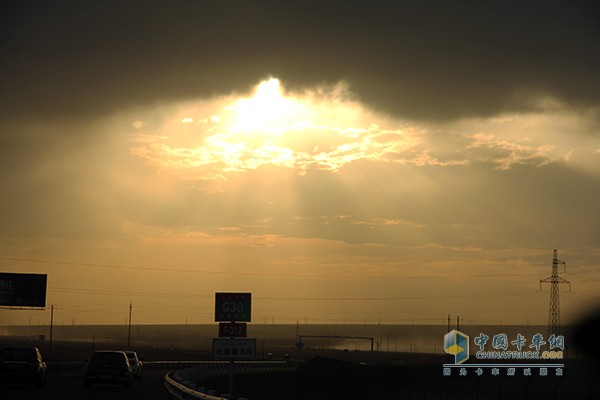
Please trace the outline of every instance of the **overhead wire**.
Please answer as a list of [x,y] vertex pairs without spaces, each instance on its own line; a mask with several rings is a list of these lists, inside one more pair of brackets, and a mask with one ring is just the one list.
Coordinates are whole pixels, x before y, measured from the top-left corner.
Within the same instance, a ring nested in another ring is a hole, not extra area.
[[[409,277],[422,279],[435,278],[441,279],[452,278],[488,278],[525,276],[534,274],[498,274],[428,275],[351,275],[272,273],[226,271],[208,270],[193,270],[177,268],[144,267],[116,264],[107,264],[31,258],[17,257],[0,257],[0,260],[72,266],[82,266],[94,268],[127,269],[125,270],[207,274],[216,275],[253,276],[266,277],[335,279],[346,278],[396,278],[401,279]],[[313,297],[303,296],[298,297],[288,296],[254,296],[255,301],[316,302],[344,302],[363,301],[368,302],[391,301],[432,300],[448,299],[517,296],[526,296],[539,295],[539,291],[507,291],[509,292],[463,293],[427,295],[387,296],[376,297],[372,296],[317,296]],[[141,291],[62,287],[49,286],[48,291],[55,293],[70,293],[80,295],[124,296],[136,298],[141,297],[162,299],[207,300],[213,299],[215,295],[165,292],[151,292]],[[81,302],[71,303],[80,306],[72,310],[77,313],[88,312],[122,313],[114,309],[113,304],[104,304]],[[180,314],[176,315],[172,312],[173,308],[167,308],[157,309],[155,305],[146,304],[137,310],[141,314],[180,316],[204,316],[210,314],[205,312]],[[95,310],[89,310],[88,304],[103,307]],[[195,306],[196,309],[211,309],[206,306]]]
[[20,257],[0,257],[0,260],[20,262],[26,262],[74,266],[82,266],[99,268],[120,269],[143,271],[149,271],[171,273],[175,272],[180,273],[205,274],[214,275],[237,276],[273,277],[288,278],[331,279],[406,279],[410,278],[419,279],[432,279],[487,278],[512,277],[538,275],[539,274],[534,272],[528,273],[510,274],[500,273],[462,274],[436,275],[412,275],[408,274],[386,275],[371,274],[367,275],[315,274],[304,274],[265,272],[237,271],[226,271],[199,269],[187,269],[168,267],[144,267],[119,264],[110,264],[68,261]]

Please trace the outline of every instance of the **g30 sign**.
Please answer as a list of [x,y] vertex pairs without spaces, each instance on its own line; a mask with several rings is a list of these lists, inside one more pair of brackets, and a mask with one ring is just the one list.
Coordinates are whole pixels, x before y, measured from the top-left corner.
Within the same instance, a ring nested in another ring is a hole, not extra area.
[[251,322],[251,293],[215,293],[215,321],[228,322],[232,321],[239,322]]

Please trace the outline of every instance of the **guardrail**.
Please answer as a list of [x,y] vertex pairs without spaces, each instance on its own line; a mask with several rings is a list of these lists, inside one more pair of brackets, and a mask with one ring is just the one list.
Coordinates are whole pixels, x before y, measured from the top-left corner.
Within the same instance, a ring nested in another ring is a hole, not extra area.
[[216,396],[214,391],[204,393],[204,389],[195,387],[195,385],[188,381],[184,381],[180,383],[172,377],[178,372],[176,371],[171,371],[165,375],[165,387],[170,394],[176,399],[181,399],[179,400],[188,399],[215,400],[224,400],[227,398]]
[[[224,400],[229,397],[218,397],[215,391],[197,386],[197,384],[212,377],[226,375],[228,371],[228,361],[147,361],[143,363],[145,370],[169,370],[164,379],[164,384],[167,390],[176,399]],[[296,370],[298,363],[287,361],[237,361],[235,365],[235,374],[246,374],[276,372],[287,372]],[[47,362],[49,371],[56,372],[83,372],[85,365],[84,361],[74,361],[72,362]]]
[[[168,372],[165,376],[165,387],[175,399],[180,399],[223,400],[228,399],[228,394],[221,397],[217,396],[215,391],[200,387],[197,384],[209,378],[228,374],[228,361],[212,361],[210,362],[205,362],[192,368]],[[272,372],[287,372],[296,370],[298,363],[282,361],[278,362],[247,361],[249,362],[235,362],[235,374],[246,374]]]

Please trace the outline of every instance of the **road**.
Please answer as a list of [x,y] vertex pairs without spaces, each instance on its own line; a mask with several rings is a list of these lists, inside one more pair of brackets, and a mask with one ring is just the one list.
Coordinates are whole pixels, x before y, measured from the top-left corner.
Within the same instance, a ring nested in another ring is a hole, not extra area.
[[164,376],[167,372],[163,370],[146,370],[142,379],[134,382],[132,388],[124,388],[119,386],[103,385],[95,385],[91,388],[83,388],[83,382],[82,373],[62,372],[49,373],[46,388],[38,389],[28,386],[7,385],[0,387],[0,399],[5,400],[117,400],[125,399],[130,400],[172,400],[170,396],[164,387]]

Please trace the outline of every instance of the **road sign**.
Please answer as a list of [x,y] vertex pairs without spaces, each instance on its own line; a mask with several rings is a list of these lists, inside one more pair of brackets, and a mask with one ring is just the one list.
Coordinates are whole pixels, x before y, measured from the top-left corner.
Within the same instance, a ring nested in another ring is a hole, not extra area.
[[243,337],[241,338],[247,337],[247,323],[225,323],[221,322],[219,325],[219,337]]
[[244,322],[251,322],[251,293],[215,293],[215,321]]
[[221,339],[213,338],[213,356],[215,359],[232,360],[248,360],[256,358],[256,339]]
[[46,303],[47,275],[44,274],[0,273],[0,306],[31,307],[45,307]]

